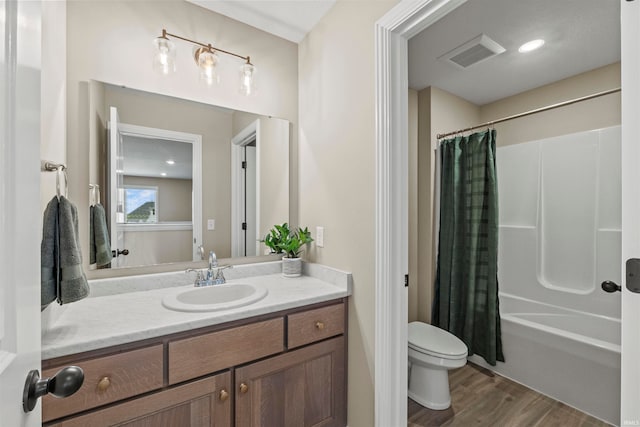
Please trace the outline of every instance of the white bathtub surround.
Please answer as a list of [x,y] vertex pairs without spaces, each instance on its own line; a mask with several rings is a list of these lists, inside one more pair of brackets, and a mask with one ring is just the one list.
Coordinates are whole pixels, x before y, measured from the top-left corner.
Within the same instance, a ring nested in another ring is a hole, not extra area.
[[619,424],[620,398],[620,329],[621,293],[610,294],[601,290],[600,283],[607,279],[621,284],[621,128],[615,127],[566,135],[499,148],[497,154],[500,214],[499,257],[498,267],[503,344],[506,363],[491,367],[473,356],[470,360],[596,417],[615,425]]
[[92,289],[102,287],[103,295],[86,299],[70,306],[60,316],[48,331],[43,331],[42,344],[42,360],[126,343],[251,317],[296,307],[345,297],[351,294],[351,274],[323,266],[312,265],[304,270],[306,275],[296,278],[286,279],[281,276],[281,262],[244,265],[225,271],[228,283],[255,283],[267,289],[268,293],[265,298],[251,305],[222,311],[203,313],[188,313],[169,310],[162,306],[163,297],[175,291],[175,286],[192,286],[192,278],[181,272],[96,280],[90,282]]
[[620,379],[620,320],[561,308],[500,293],[503,341],[506,363],[499,363],[493,368],[481,358],[472,355],[469,360],[508,378],[614,425],[619,425]]

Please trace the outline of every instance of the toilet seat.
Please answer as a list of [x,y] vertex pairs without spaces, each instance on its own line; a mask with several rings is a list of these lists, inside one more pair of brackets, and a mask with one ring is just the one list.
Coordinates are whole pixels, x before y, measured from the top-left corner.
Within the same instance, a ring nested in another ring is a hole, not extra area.
[[409,348],[421,353],[440,358],[447,359],[456,359],[467,358],[468,350],[464,342],[449,332],[437,327],[421,322],[411,322],[408,326],[408,340]]

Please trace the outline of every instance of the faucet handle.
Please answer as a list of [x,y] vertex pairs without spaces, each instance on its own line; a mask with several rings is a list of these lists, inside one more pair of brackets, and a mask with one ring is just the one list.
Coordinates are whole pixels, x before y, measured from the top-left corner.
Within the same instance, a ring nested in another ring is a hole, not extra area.
[[224,277],[223,270],[234,267],[231,265],[225,265],[217,267],[216,268],[216,272],[214,280],[216,284],[222,284],[226,283],[226,278]]
[[198,269],[188,268],[190,269],[185,270],[185,273],[196,272],[196,278],[194,282],[195,287],[196,286],[201,286],[202,283],[205,279],[202,271]]

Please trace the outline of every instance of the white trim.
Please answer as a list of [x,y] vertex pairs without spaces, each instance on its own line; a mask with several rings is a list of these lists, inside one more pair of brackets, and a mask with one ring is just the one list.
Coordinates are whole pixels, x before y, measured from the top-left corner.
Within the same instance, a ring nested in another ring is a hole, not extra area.
[[123,231],[129,232],[166,231],[177,231],[192,230],[193,226],[191,221],[176,221],[174,222],[146,223],[129,223],[119,224]]
[[177,141],[192,144],[192,201],[193,257],[193,261],[201,261],[201,256],[199,250],[199,246],[203,244],[202,229],[202,139],[201,135],[149,127],[120,123],[119,122],[118,127],[121,135]]
[[[622,211],[622,271],[625,271],[625,261],[630,258],[640,258],[640,198],[638,194],[638,182],[640,182],[640,170],[637,166],[640,155],[640,146],[637,141],[640,128],[638,117],[640,110],[640,81],[638,77],[640,73],[640,2],[621,1],[621,50],[622,66],[621,75],[622,89]],[[637,402],[640,391],[640,367],[637,362],[640,355],[640,343],[638,339],[638,325],[640,325],[640,295],[629,291],[626,287],[627,278],[624,274],[622,288],[622,305],[621,318],[622,322],[621,345],[621,416],[620,425],[640,425],[640,407]]]
[[375,25],[376,79],[376,161],[375,276],[376,298],[375,337],[375,425],[379,427],[407,426],[407,289],[403,286],[404,276],[408,270],[407,260],[408,220],[408,157],[408,138],[407,134],[408,112],[408,39],[415,35],[467,0],[403,0],[380,19]]
[[[255,120],[234,136],[231,140],[231,201],[232,213],[231,211],[232,250],[231,257],[238,257],[243,256],[245,241],[242,237],[241,228],[240,213],[244,208],[245,177],[241,167],[242,148],[255,140],[256,144],[256,177],[260,176],[260,144],[258,139],[260,131],[260,124],[259,120]],[[256,232],[259,232],[260,205],[259,204],[260,198],[257,196],[256,205]],[[256,194],[260,195],[260,179],[257,179],[256,186]]]

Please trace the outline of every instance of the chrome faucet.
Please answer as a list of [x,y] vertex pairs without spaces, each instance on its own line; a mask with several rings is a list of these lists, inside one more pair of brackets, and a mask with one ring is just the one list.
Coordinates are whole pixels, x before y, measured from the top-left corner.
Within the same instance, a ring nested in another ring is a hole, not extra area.
[[223,270],[228,268],[232,268],[234,266],[230,265],[222,265],[224,266],[215,267],[215,275],[212,279],[212,281],[214,285],[227,283],[226,282],[226,278],[224,277]]
[[190,269],[192,268],[185,270],[185,273],[195,272],[196,273],[196,277],[194,281],[194,286],[197,287],[207,286],[207,281],[204,276],[203,271],[196,269]]
[[217,258],[215,253],[214,251],[210,251],[209,256],[209,270],[211,270],[216,267],[218,266]]

